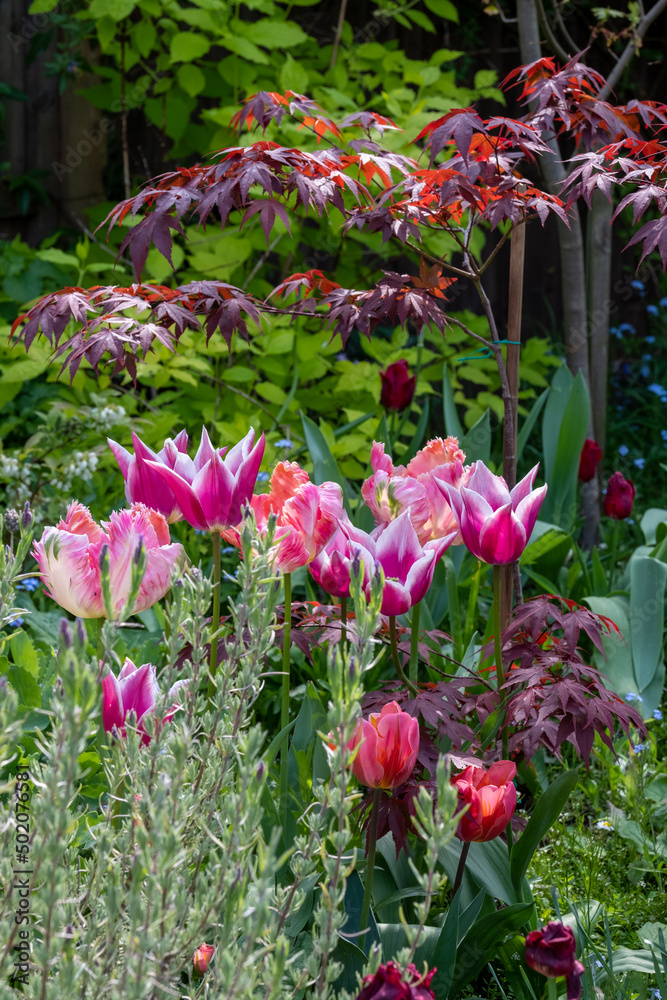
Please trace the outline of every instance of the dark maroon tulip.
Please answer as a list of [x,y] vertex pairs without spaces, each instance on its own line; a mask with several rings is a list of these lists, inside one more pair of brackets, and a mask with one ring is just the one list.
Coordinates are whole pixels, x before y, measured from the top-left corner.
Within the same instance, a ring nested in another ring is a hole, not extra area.
[[581,993],[581,977],[585,968],[576,958],[576,942],[572,930],[559,922],[553,921],[540,929],[529,933],[525,940],[525,962],[534,970],[549,978],[566,976],[567,1000],[579,1000]]
[[578,476],[580,482],[589,482],[594,478],[597,465],[602,455],[602,450],[595,440],[586,437],[581,453]]
[[403,976],[401,968],[390,961],[379,966],[377,972],[364,978],[361,990],[355,1000],[436,1000],[435,993],[429,988],[436,971],[434,968],[423,978],[413,964],[409,964]]
[[617,520],[626,519],[631,515],[636,490],[632,480],[626,479],[621,473],[616,472],[609,479],[603,505],[605,514],[609,517]]
[[402,359],[389,365],[384,372],[379,372],[382,384],[380,402],[387,409],[399,411],[403,411],[411,404],[415,391],[416,379],[414,375],[410,377],[407,361]]

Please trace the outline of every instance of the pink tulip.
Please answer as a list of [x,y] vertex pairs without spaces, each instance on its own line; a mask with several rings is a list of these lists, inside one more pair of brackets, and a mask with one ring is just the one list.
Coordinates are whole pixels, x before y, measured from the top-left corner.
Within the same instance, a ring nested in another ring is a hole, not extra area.
[[[310,482],[308,473],[296,463],[278,462],[270,480],[270,493],[253,496],[250,502],[260,531],[265,533],[270,514],[275,514],[277,518],[274,564],[281,572],[288,573],[308,564],[318,555],[331,538],[343,516],[342,492],[340,486],[329,481],[318,486]],[[241,545],[238,530],[233,529],[222,533],[224,538],[232,544]]]
[[194,951],[193,962],[195,975],[200,976],[204,976],[208,969],[210,961],[215,951],[214,947],[204,942]]
[[456,536],[456,532],[452,532],[445,537],[420,545],[416,532],[410,520],[410,511],[405,511],[381,530],[376,538],[364,532],[342,523],[341,529],[350,539],[353,552],[359,546],[364,562],[372,560],[379,562],[385,576],[382,599],[381,614],[389,616],[397,616],[405,613],[425,596],[431,583],[437,562]]
[[466,483],[472,472],[472,467],[464,467],[465,454],[459,449],[457,438],[433,439],[405,466],[394,466],[390,457],[386,455],[382,443],[374,442],[371,451],[371,466],[374,474],[362,485],[362,497],[370,508],[377,524],[387,524],[408,508],[412,522],[421,543],[439,538],[452,532],[458,533],[457,523],[445,495],[437,486],[437,480],[457,488]]
[[352,765],[352,769],[359,782],[370,788],[392,789],[402,784],[410,777],[416,763],[420,737],[418,720],[402,710],[396,701],[384,705],[380,713],[373,713],[368,720],[360,720],[354,735],[348,746],[349,750],[360,746]]
[[436,483],[450,503],[460,529],[464,544],[475,557],[491,565],[498,565],[510,563],[518,559],[529,541],[547,490],[546,484],[533,492],[532,487],[538,468],[537,464],[510,492],[503,477],[495,475],[479,460],[475,465],[466,484],[457,489],[446,483]]
[[[137,668],[127,657],[117,677],[111,672],[102,681],[103,700],[102,713],[104,731],[111,735],[114,728],[122,738],[126,736],[126,719],[129,712],[134,711],[136,715],[136,730],[142,734],[142,743],[147,744],[151,741],[143,723],[148,714],[154,714],[156,704],[160,691],[157,681],[155,667],[151,664],[145,664]],[[167,692],[167,702],[173,702],[162,720],[162,724],[170,721],[181,706],[174,700],[178,692],[188,684],[188,680],[179,680]]]
[[183,514],[172,490],[148,463],[157,463],[176,471],[191,483],[198,470],[197,465],[186,454],[188,439],[187,433],[184,429],[173,440],[169,438],[165,440],[163,448],[157,454],[144,444],[133,430],[132,437],[134,448],[134,455],[110,438],[106,439],[118,463],[125,481],[125,493],[128,503],[140,502],[164,515],[168,522],[172,523],[183,519]]
[[330,540],[307,567],[315,580],[329,595],[342,598],[350,596],[350,578],[352,565],[356,553],[360,554],[364,567],[364,586],[368,585],[374,566],[374,560],[365,546],[365,533],[357,531],[345,516],[342,521],[345,525],[346,533],[339,527]]
[[178,460],[174,468],[157,462],[146,461],[146,465],[162,478],[165,485],[170,488],[184,517],[194,528],[205,531],[220,531],[239,523],[245,506],[249,503],[256,481],[264,450],[264,433],[255,443],[255,431],[251,428],[245,438],[224,454],[227,449],[214,449],[204,427],[200,446],[193,462],[184,455],[184,460]]
[[170,543],[169,528],[163,515],[141,504],[133,504],[132,509],[112,512],[109,522],[94,523],[88,509],[76,501],[68,507],[66,518],[55,527],[45,527],[41,540],[34,543],[33,553],[48,595],[69,612],[83,618],[106,617],[100,583],[100,559],[103,547],[107,546],[109,562],[109,580],[113,613],[118,615],[125,606],[130,592],[133,562],[142,543],[145,551],[146,568],[131,615],[146,610],[163,597],[169,588],[172,570],[183,563],[185,555],[181,544]]
[[469,805],[469,809],[461,818],[457,832],[458,838],[465,842],[484,842],[494,839],[505,830],[514,813],[516,806],[516,791],[513,781],[517,770],[515,764],[509,761],[499,761],[488,768],[469,766],[461,773],[451,778],[451,782],[458,792],[459,806]]

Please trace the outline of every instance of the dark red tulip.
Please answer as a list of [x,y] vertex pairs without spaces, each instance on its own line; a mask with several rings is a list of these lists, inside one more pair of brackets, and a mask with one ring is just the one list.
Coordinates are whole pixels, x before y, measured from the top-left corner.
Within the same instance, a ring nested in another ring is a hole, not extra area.
[[401,968],[390,961],[379,966],[377,972],[364,978],[361,990],[355,1000],[436,1000],[435,994],[429,987],[437,969],[433,969],[423,978],[413,964],[409,965],[403,975]]
[[597,442],[590,438],[586,438],[581,452],[578,476],[580,482],[589,482],[594,478],[597,465],[602,455],[602,451]]
[[631,515],[636,490],[632,480],[626,479],[621,473],[616,472],[609,479],[603,505],[605,514],[609,517],[617,520],[626,519]]
[[387,409],[399,411],[403,411],[411,404],[415,391],[416,379],[414,375],[410,377],[407,360],[402,359],[389,365],[384,372],[379,372],[382,384],[380,402]]
[[566,976],[567,1000],[579,1000],[581,993],[581,977],[585,968],[576,958],[576,942],[572,930],[561,923],[554,921],[540,929],[529,933],[525,940],[525,959],[529,967],[549,978]]

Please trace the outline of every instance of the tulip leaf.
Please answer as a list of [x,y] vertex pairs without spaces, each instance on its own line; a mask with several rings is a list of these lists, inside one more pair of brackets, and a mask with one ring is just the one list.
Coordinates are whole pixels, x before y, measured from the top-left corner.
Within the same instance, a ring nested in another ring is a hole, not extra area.
[[659,508],[649,508],[644,514],[641,519],[640,526],[645,538],[646,545],[650,546],[654,546],[658,543],[657,532],[660,524],[667,524],[667,510]]
[[[484,843],[471,843],[466,864],[467,873],[474,881],[478,887],[485,890],[488,895],[510,905],[517,901],[517,894],[512,883],[507,846],[499,840],[495,839]],[[461,843],[457,840],[452,840],[439,851],[439,860],[452,883],[454,881],[461,851]]]
[[486,964],[494,958],[498,947],[512,932],[517,930],[528,922],[534,910],[534,903],[517,903],[481,917],[475,923],[457,949],[455,969],[451,989],[452,993],[457,993],[466,985],[477,977]]
[[432,964],[436,970],[436,974],[430,988],[440,1000],[448,1000],[449,992],[454,975],[459,934],[459,912],[461,893],[460,886],[451,903],[432,955]]
[[494,740],[504,719],[505,711],[505,706],[501,705],[488,715],[482,726],[480,734],[480,745],[482,751],[486,751]]
[[[355,869],[347,879],[344,900],[344,906],[348,919],[344,926],[343,933],[345,939],[362,930],[360,922],[364,893],[364,884],[358,872]],[[380,944],[380,935],[377,923],[371,906],[368,916],[368,930],[363,945],[364,951],[368,952],[369,948]],[[355,942],[360,939],[354,938]]]
[[551,827],[557,820],[578,780],[579,773],[577,767],[560,774],[549,786],[539,799],[522,835],[512,848],[511,869],[512,880],[517,894],[521,892],[521,884],[531,861],[541,841]]
[[517,463],[521,458],[531,433],[547,400],[550,390],[548,386],[537,399],[533,405],[518,434],[517,439]]
[[[382,944],[383,958],[385,962],[395,957],[398,951],[408,945],[408,941],[404,926],[400,923],[380,923],[378,927]],[[433,953],[441,933],[441,927],[428,925],[423,927],[418,946],[414,957],[413,962],[418,969],[423,967],[424,961],[430,966],[434,964],[432,960]],[[417,931],[417,925],[408,925],[413,931]]]
[[263,755],[263,760],[267,768],[270,768],[278,753],[287,738],[289,732],[293,729],[298,720],[294,719],[276,735]]
[[326,481],[332,481],[341,486],[344,502],[349,515],[349,502],[354,496],[354,492],[346,479],[340,471],[337,463],[319,427],[308,417],[302,412],[301,417],[308,449],[313,463],[315,484],[319,485]]
[[456,437],[461,442],[464,436],[464,432],[459,420],[454,400],[450,381],[447,366],[443,365],[443,407],[445,428],[447,435]]
[[665,584],[667,580],[667,565],[648,556],[633,558],[630,564],[630,623],[642,623],[640,628],[632,628],[632,656],[635,676],[639,692],[652,682],[662,658],[664,619],[664,604]]
[[344,989],[351,994],[358,990],[358,983],[357,974],[362,975],[367,959],[365,953],[355,944],[341,936],[339,931],[339,936],[336,946],[333,951],[332,960],[342,965],[342,972],[335,984],[335,995]]
[[574,379],[569,375],[569,393],[567,389],[568,378],[560,374],[566,369],[562,368],[555,376],[545,411],[543,423],[544,475],[549,487],[541,513],[544,520],[550,521],[566,530],[572,526],[576,513],[576,490],[580,456],[588,429],[590,417],[590,402],[587,385],[580,371]]
[[491,435],[490,410],[487,409],[468,432],[460,440],[460,445],[466,456],[467,464],[480,460],[488,465],[491,453]]
[[304,928],[309,920],[313,907],[314,891],[321,874],[316,870],[304,878],[299,885],[299,891],[303,894],[298,905],[289,909],[289,914],[283,925],[283,931],[288,937],[295,939]]

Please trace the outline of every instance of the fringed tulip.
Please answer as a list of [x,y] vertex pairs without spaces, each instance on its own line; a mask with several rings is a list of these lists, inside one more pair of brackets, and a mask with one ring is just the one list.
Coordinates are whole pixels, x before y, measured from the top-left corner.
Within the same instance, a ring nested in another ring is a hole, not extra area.
[[405,511],[383,529],[376,538],[342,523],[340,530],[350,538],[353,551],[358,547],[372,559],[380,564],[384,573],[384,582],[381,609],[382,615],[395,616],[403,614],[424,598],[431,583],[436,563],[457,535],[453,532],[442,538],[420,545],[417,534],[410,520],[410,511]]
[[525,959],[529,967],[549,978],[566,977],[567,1000],[579,1000],[582,991],[581,977],[585,970],[583,964],[576,960],[576,943],[573,930],[559,922],[552,921],[542,928],[529,933],[525,940]]
[[[155,667],[150,663],[137,667],[131,660],[126,659],[117,678],[113,673],[109,673],[102,681],[103,702],[102,707],[102,719],[105,732],[111,735],[115,731],[119,736],[126,737],[126,720],[129,712],[134,711],[136,718],[136,730],[142,734],[142,744],[148,744],[150,739],[144,724],[147,715],[154,714],[157,700],[160,692],[156,677]],[[170,706],[162,719],[163,724],[171,720],[176,712],[181,707],[176,700],[178,693],[188,684],[188,680],[181,680],[172,685],[167,694],[167,702]]]
[[187,433],[183,430],[173,440],[169,438],[165,440],[163,448],[157,453],[144,444],[133,430],[132,437],[134,448],[134,455],[116,442],[108,438],[108,443],[117,461],[125,481],[125,493],[128,503],[140,502],[164,515],[168,522],[172,523],[183,519],[183,514],[172,490],[149,463],[162,465],[176,472],[191,483],[198,470],[196,458],[194,462],[186,454],[188,439]]
[[538,466],[534,467],[510,492],[503,477],[495,475],[479,460],[475,465],[466,484],[457,489],[446,483],[435,482],[437,486],[449,500],[465,545],[475,557],[491,565],[500,565],[513,562],[518,559],[528,543],[547,491],[546,485],[536,490],[531,490]]
[[583,483],[591,481],[594,478],[597,465],[602,455],[602,450],[595,440],[586,437],[581,453],[578,476],[579,481]]
[[33,553],[48,595],[69,612],[81,618],[106,617],[101,586],[101,558],[108,553],[111,602],[114,618],[125,608],[131,590],[133,563],[142,545],[145,553],[146,566],[136,599],[128,614],[135,614],[149,608],[163,597],[169,588],[172,571],[184,562],[185,554],[181,544],[170,542],[169,528],[163,515],[141,504],[133,504],[131,509],[112,512],[109,522],[94,523],[88,509],[76,501],[68,507],[66,518],[55,527],[45,527],[41,540],[34,543]]
[[353,562],[356,554],[360,555],[364,568],[364,586],[368,585],[374,568],[374,558],[365,546],[365,533],[358,531],[345,516],[342,520],[345,525],[345,532],[339,527],[330,540],[316,557],[309,563],[308,568],[315,581],[332,597],[347,598],[350,594],[350,577]]
[[349,749],[359,748],[352,765],[352,769],[359,782],[370,788],[381,789],[392,789],[402,784],[410,777],[415,765],[419,748],[419,725],[417,719],[402,710],[395,701],[385,704],[380,713],[373,713],[368,720],[360,720],[354,735],[349,744]]
[[410,963],[405,970],[390,960],[385,964],[380,965],[375,973],[367,976],[363,979],[361,991],[357,995],[355,1000],[436,1000],[436,996],[430,986],[437,969],[432,969],[424,975],[418,971],[414,964]]
[[374,442],[371,451],[371,466],[374,474],[362,485],[362,497],[370,508],[378,525],[387,524],[406,510],[410,509],[410,518],[421,543],[458,531],[457,523],[445,494],[436,486],[436,480],[456,488],[466,484],[473,467],[464,467],[465,454],[459,449],[457,438],[433,439],[405,467],[393,465],[391,458],[385,454],[383,443]]
[[184,517],[194,528],[208,532],[221,531],[239,523],[245,506],[249,503],[257,478],[264,451],[264,433],[255,444],[255,431],[251,428],[245,438],[229,450],[213,448],[206,430],[203,427],[201,443],[194,460],[179,460],[175,467],[146,460],[146,464],[170,488]]
[[515,764],[509,761],[499,761],[488,768],[470,766],[458,775],[452,777],[451,781],[458,793],[459,807],[469,805],[469,809],[461,818],[457,831],[457,837],[464,842],[484,842],[494,839],[505,830],[516,808],[516,791],[513,781],[517,770]]
[[631,514],[636,490],[632,480],[626,479],[620,472],[616,472],[609,478],[603,505],[604,511],[607,516],[615,520],[627,519]]
[[203,942],[195,952],[193,959],[194,971],[197,976],[204,976],[208,969],[210,961],[215,951],[214,947]]
[[[317,556],[332,537],[344,514],[341,487],[331,482],[326,482],[318,486],[310,482],[308,473],[296,463],[279,462],[271,476],[269,493],[253,496],[250,502],[260,532],[265,532],[270,514],[275,514],[277,519],[274,564],[282,573],[289,573],[308,564]],[[237,546],[241,543],[238,531],[234,529],[222,533],[226,540]]]
[[389,365],[386,370],[380,372],[381,386],[381,392],[380,401],[382,406],[389,410],[400,412],[406,409],[411,403],[415,394],[416,376],[410,376],[407,360],[402,359]]

